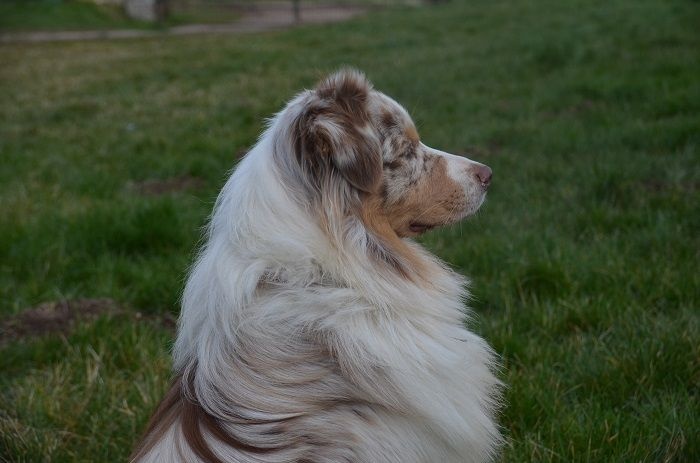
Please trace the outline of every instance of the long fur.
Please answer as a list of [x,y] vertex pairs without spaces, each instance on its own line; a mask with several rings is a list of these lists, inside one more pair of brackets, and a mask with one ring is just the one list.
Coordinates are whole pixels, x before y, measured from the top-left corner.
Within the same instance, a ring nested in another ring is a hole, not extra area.
[[[485,341],[465,328],[466,280],[411,240],[383,234],[381,227],[371,228],[361,211],[376,178],[366,183],[362,175],[348,176],[342,171],[362,152],[345,154],[343,159],[304,164],[303,152],[307,126],[325,123],[321,152],[344,149],[331,141],[343,128],[319,119],[324,110],[322,90],[302,92],[274,117],[254,148],[248,153],[226,183],[216,201],[205,244],[192,268],[184,293],[174,356],[175,381],[131,459],[140,462],[231,462],[250,463],[297,462],[483,462],[492,460],[501,438],[493,418],[497,407],[499,383],[493,373],[495,357]],[[382,143],[376,135],[359,129],[347,143],[355,143],[360,136],[369,147]],[[340,78],[362,80],[362,76],[347,70]]]

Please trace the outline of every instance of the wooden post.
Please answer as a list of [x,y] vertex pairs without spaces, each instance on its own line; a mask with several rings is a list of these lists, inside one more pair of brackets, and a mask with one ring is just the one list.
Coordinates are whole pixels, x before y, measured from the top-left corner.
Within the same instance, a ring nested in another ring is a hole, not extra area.
[[297,24],[301,22],[300,4],[300,0],[292,0],[294,20]]
[[155,7],[155,11],[156,21],[163,22],[169,15],[170,10],[169,5],[169,0],[156,0]]

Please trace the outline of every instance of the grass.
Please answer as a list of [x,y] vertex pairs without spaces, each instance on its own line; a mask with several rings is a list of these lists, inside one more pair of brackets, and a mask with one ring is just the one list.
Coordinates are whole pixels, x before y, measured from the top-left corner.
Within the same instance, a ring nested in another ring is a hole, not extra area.
[[146,23],[129,19],[123,11],[114,5],[100,5],[84,0],[3,0],[0,4],[0,31],[39,30],[90,29],[131,28],[140,28],[147,27]]
[[122,8],[112,4],[98,4],[88,0],[1,0],[0,5],[0,31],[69,30],[137,29],[160,29],[187,23],[214,23],[231,22],[239,18],[240,14],[230,7],[226,7],[219,4],[205,3],[187,8],[175,1],[172,13],[163,22],[151,23],[129,18]]
[[[700,271],[700,157],[699,4],[688,1],[621,0],[620,1],[454,2],[436,7],[379,13],[343,24],[256,35],[5,46],[0,48],[0,242],[0,317],[13,317],[44,301],[106,297],[117,301],[124,311],[79,324],[72,332],[0,343],[0,462],[123,461],[167,383],[172,330],[158,321],[163,314],[175,314],[183,279],[215,196],[240,151],[254,142],[265,120],[295,92],[344,63],[357,66],[411,110],[427,143],[451,152],[468,153],[493,167],[496,179],[483,213],[467,223],[427,235],[423,243],[473,279],[477,327],[502,356],[507,405],[500,420],[508,437],[502,462],[700,462]],[[143,181],[195,178],[188,188],[145,195]]]

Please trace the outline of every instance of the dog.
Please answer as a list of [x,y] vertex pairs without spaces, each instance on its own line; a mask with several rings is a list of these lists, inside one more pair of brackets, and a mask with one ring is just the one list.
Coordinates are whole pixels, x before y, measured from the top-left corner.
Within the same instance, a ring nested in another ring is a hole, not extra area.
[[411,239],[431,229],[456,222],[476,212],[484,200],[493,173],[485,165],[425,146],[405,108],[375,89],[361,72],[344,68],[292,99],[270,122],[257,143],[240,162],[217,198],[203,247],[188,277],[174,350],[174,383],[154,414],[130,460],[137,462],[337,463],[488,462],[496,456],[501,440],[496,418],[501,398],[496,356],[484,340],[464,327],[468,282]]

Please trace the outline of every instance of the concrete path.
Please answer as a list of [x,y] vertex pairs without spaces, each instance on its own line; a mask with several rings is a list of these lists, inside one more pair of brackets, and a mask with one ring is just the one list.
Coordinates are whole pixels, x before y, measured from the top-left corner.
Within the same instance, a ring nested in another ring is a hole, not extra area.
[[103,30],[0,33],[0,43],[26,43],[136,38],[145,37],[181,36],[203,34],[231,34],[257,32],[288,28],[306,24],[318,24],[344,21],[367,12],[365,8],[354,6],[342,6],[302,5],[300,12],[301,20],[298,24],[295,20],[290,3],[275,5],[268,5],[249,9],[242,12],[242,18],[235,22],[224,24],[193,24],[172,27],[162,31],[146,30]]

